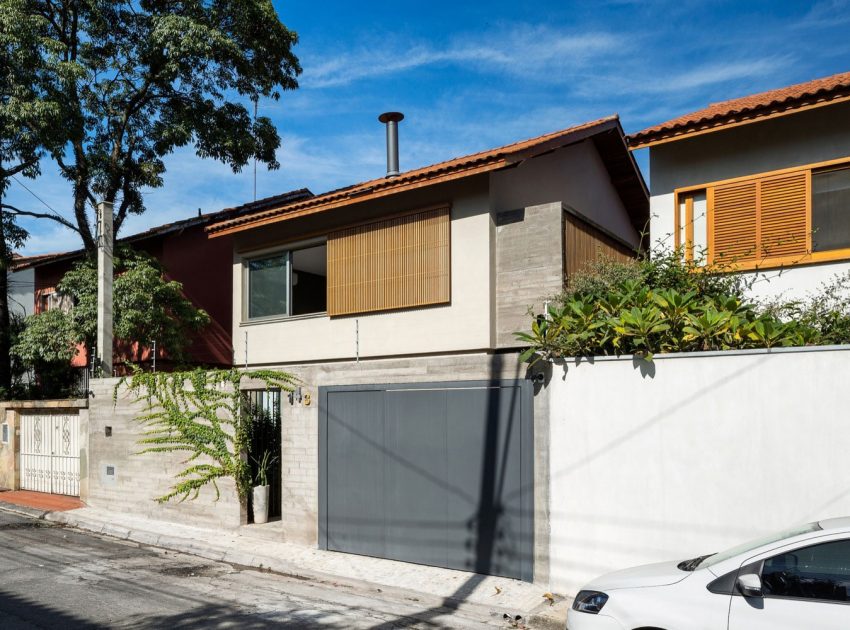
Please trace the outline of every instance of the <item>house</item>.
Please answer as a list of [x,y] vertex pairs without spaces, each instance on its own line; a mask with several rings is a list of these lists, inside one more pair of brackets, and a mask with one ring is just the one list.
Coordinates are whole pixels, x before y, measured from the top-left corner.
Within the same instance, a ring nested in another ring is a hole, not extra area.
[[649,148],[651,192],[651,240],[656,247],[683,247],[686,256],[703,257],[706,262],[761,275],[751,289],[756,297],[799,297],[839,273],[850,271],[850,71],[796,85],[717,103],[633,134],[628,140],[631,149]]
[[[234,249],[230,277],[219,285],[232,285],[232,336],[237,366],[284,369],[300,378],[301,386],[283,402],[280,534],[284,539],[333,550],[545,582],[548,574],[548,413],[546,397],[538,394],[547,375],[528,373],[519,360],[515,332],[529,328],[528,310],[563,290],[565,278],[596,256],[634,257],[648,218],[648,193],[615,116],[399,174],[395,165],[394,129],[388,129],[388,174],[384,177],[216,222],[205,228],[214,244],[224,239]],[[93,481],[93,501],[112,496]],[[384,115],[392,126],[401,117]]]
[[[270,205],[309,198],[312,194],[305,188],[263,200],[158,226],[137,234],[121,238],[117,242],[148,253],[164,266],[168,279],[179,281],[183,286],[183,292],[196,306],[205,310],[210,316],[210,324],[194,338],[188,350],[190,360],[194,363],[208,366],[229,367],[233,362],[229,272],[232,262],[232,243],[227,239],[212,241],[207,239],[204,228],[211,223],[264,210]],[[15,258],[9,284],[10,307],[24,315],[69,306],[67,298],[57,291],[57,285],[68,270],[85,256],[84,250]],[[89,359],[85,348],[72,360],[72,366],[81,367],[88,365]],[[158,351],[158,359],[167,364],[167,355]],[[148,350],[142,357],[145,362],[151,358]]]

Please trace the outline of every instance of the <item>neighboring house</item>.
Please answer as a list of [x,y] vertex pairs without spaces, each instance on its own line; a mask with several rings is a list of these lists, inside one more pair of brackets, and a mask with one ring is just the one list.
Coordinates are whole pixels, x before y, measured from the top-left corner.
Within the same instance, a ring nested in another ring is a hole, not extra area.
[[208,225],[207,230],[214,244],[225,238],[235,253],[229,279],[220,278],[219,287],[233,285],[232,317],[235,362],[238,366],[283,368],[301,378],[301,386],[283,406],[282,536],[329,549],[545,582],[548,574],[548,410],[545,397],[535,395],[547,375],[532,376],[518,360],[515,332],[530,328],[529,307],[541,309],[546,298],[563,291],[565,278],[601,254],[623,258],[636,255],[648,217],[648,192],[625,142],[619,119],[613,116],[503,147],[370,181]]
[[633,134],[629,139],[631,149],[649,148],[650,176],[652,193],[650,234],[653,245],[664,247],[682,246],[687,256],[707,256],[707,262],[733,266],[743,271],[761,271],[769,282],[757,282],[752,289],[756,296],[800,296],[838,273],[850,272],[850,72],[719,103]]
[[[229,271],[232,265],[232,244],[228,240],[212,241],[207,238],[204,229],[211,223],[263,210],[272,205],[311,197],[309,190],[302,189],[244,205],[159,226],[137,234],[118,239],[118,244],[127,244],[156,258],[165,268],[168,279],[179,281],[187,298],[210,315],[211,323],[193,339],[188,351],[191,362],[209,366],[230,367],[233,363],[230,286]],[[10,278],[10,304],[20,305],[22,311],[39,313],[54,308],[72,308],[70,300],[57,291],[57,284],[74,263],[84,258],[84,250],[69,252],[16,258]],[[71,363],[78,367],[87,366],[89,359],[84,347]],[[158,358],[167,360],[167,356],[158,351]],[[149,354],[144,354],[143,361],[151,360]]]
[[11,268],[7,273],[7,287],[10,315],[22,318],[34,313],[35,275],[34,268],[30,266],[19,266],[26,259],[14,253]]

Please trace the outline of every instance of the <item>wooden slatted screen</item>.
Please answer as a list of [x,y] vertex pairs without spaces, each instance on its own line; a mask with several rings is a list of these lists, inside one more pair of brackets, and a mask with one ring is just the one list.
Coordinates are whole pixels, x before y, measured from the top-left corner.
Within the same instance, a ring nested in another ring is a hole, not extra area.
[[328,267],[327,285],[328,313],[332,316],[345,315],[447,303],[450,301],[450,208],[440,207],[342,230],[329,235],[327,245]]
[[757,236],[757,183],[752,181],[715,187],[714,192],[713,215],[713,244],[709,244],[712,261],[718,261],[734,259],[741,261],[755,260],[757,256],[756,250]]
[[805,255],[808,250],[807,236],[809,231],[807,226],[809,191],[809,178],[807,172],[797,172],[762,180],[760,194],[760,207],[762,258],[769,258]]
[[565,254],[565,273],[567,280],[576,273],[586,268],[589,263],[604,258],[621,261],[636,257],[636,253],[633,249],[609,236],[580,218],[565,212],[565,238],[564,242]]
[[712,262],[749,265],[780,259],[787,260],[805,256],[810,250],[809,208],[810,204],[810,171],[802,170],[774,176],[757,178],[709,187],[707,191],[710,201],[710,254]]

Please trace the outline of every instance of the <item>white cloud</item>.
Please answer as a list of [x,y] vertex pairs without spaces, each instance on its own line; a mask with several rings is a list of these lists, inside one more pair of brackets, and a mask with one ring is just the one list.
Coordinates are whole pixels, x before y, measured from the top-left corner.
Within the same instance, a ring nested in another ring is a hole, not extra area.
[[459,37],[442,46],[421,42],[412,43],[392,38],[384,38],[380,41],[351,51],[325,51],[311,60],[309,50],[301,55],[305,70],[300,84],[306,88],[326,88],[344,85],[365,79],[392,75],[427,66],[454,65],[488,73],[497,72],[520,76],[537,75],[547,71],[549,81],[558,80],[557,71],[585,65],[592,59],[625,47],[622,38],[606,32],[574,32],[552,29],[545,26],[516,25],[508,29],[503,29]]

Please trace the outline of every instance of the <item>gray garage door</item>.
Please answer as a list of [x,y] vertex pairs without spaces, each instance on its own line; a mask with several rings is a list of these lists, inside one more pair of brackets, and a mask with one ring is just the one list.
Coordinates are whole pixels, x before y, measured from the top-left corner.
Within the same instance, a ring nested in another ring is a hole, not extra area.
[[320,388],[320,545],[326,549],[510,577],[532,580],[533,521],[532,392],[527,381],[494,381]]

